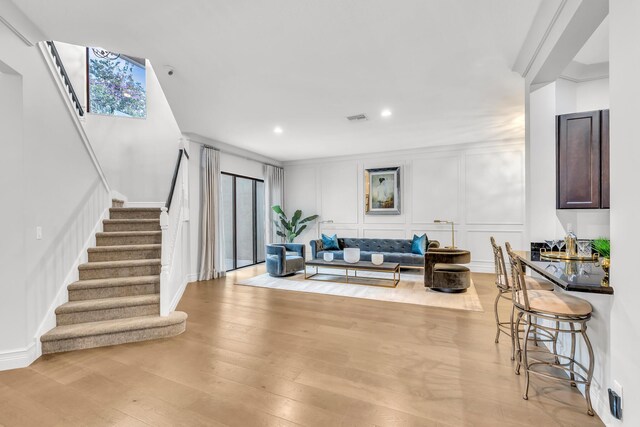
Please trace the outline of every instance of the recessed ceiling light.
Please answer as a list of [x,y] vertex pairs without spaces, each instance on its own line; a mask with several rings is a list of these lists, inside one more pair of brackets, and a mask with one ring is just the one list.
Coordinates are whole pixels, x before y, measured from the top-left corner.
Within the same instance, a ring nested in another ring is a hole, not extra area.
[[382,110],[381,115],[383,117],[388,117],[392,115],[392,114],[391,110],[387,109],[383,109],[385,110]]
[[279,134],[283,133],[283,129],[279,126],[276,126],[273,131],[275,132],[273,133]]

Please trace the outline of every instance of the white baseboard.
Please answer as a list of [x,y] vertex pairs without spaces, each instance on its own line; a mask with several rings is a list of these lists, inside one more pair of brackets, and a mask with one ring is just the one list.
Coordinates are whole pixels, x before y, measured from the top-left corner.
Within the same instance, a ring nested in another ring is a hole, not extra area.
[[608,393],[603,393],[601,392],[596,394],[592,392],[592,405],[596,414],[597,414],[606,426],[613,426],[616,421],[619,423],[620,421],[615,419],[610,413],[608,398]]
[[27,367],[36,360],[39,356],[35,343],[31,343],[29,346],[22,349],[7,351],[0,353],[0,371]]
[[495,268],[492,264],[488,265],[484,263],[481,263],[483,264],[471,262],[468,266],[472,273],[495,273]]
[[127,202],[129,201],[125,202],[124,207],[131,208],[160,208],[165,207],[165,202]]
[[176,308],[182,297],[186,289],[187,284],[195,280],[197,276],[194,274],[190,274],[185,276],[183,281],[181,285],[176,294],[171,302],[169,312],[173,312]]

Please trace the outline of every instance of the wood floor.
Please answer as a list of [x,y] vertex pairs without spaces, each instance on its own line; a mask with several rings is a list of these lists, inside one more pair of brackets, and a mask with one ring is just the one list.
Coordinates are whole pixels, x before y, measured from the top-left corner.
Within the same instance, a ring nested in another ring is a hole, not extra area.
[[190,284],[178,308],[189,315],[186,333],[176,338],[44,356],[27,369],[0,372],[0,426],[140,426],[278,426],[301,425],[326,426],[585,426],[602,425],[600,419],[586,415],[584,400],[575,388],[534,377],[528,402],[521,399],[524,378],[513,373],[508,340],[494,345],[493,296],[492,275],[474,274],[474,280],[485,311],[481,313],[234,285],[234,280],[262,273],[264,267],[252,267],[229,275],[226,279]]

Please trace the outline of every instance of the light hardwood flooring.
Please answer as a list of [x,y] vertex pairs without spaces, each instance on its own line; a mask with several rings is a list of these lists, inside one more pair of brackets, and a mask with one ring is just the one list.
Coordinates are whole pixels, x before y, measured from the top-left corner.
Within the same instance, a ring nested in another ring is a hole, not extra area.
[[26,369],[0,372],[0,426],[139,426],[281,426],[298,425],[333,426],[580,426],[603,425],[597,417],[588,417],[582,396],[569,386],[533,377],[529,401],[522,400],[523,376],[514,376],[508,339],[503,336],[501,344],[494,344],[495,330],[492,303],[495,292],[492,275],[474,274],[473,278],[485,312],[476,312],[232,285],[237,280],[265,272],[263,266],[244,269],[219,280],[189,284],[178,309],[188,313],[187,332],[175,338],[45,356]]

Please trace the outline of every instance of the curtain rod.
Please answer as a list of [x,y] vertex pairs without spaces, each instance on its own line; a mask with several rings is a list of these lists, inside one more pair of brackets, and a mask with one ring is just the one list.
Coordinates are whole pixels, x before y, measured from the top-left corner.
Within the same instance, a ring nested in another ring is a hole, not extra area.
[[201,145],[219,152],[235,156],[236,157],[256,162],[264,165],[285,169],[281,166],[257,160],[253,158],[246,156],[240,155],[236,153],[226,150],[198,141],[194,141],[190,139],[188,141]]

